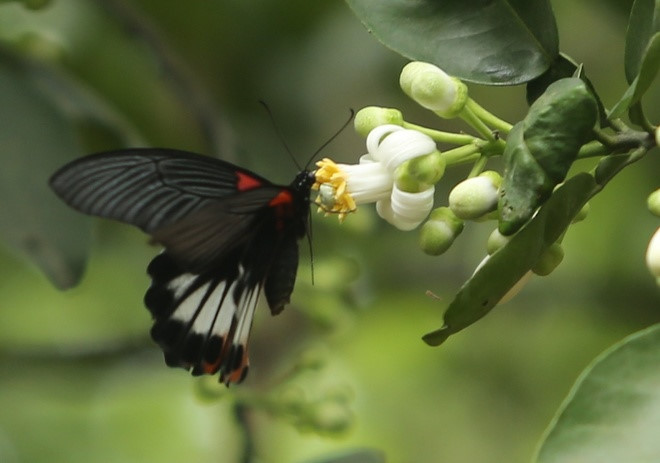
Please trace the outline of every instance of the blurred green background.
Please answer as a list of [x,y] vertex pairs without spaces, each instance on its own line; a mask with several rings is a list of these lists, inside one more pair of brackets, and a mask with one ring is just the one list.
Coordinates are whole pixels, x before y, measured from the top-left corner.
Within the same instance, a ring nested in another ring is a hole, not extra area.
[[[627,169],[593,202],[587,220],[572,227],[564,242],[566,259],[550,277],[532,279],[521,294],[439,348],[427,347],[419,337],[440,326],[443,309],[483,256],[493,223],[470,224],[448,253],[435,259],[418,251],[416,232],[400,232],[378,220],[369,206],[339,225],[334,217],[314,216],[314,283],[312,287],[309,252],[304,242],[298,280],[291,307],[275,318],[260,309],[251,336],[251,375],[235,392],[165,366],[159,349],[149,340],[150,317],[140,301],[147,286],[146,265],[155,252],[144,235],[128,227],[104,221],[85,221],[47,196],[46,178],[60,165],[82,153],[133,145],[164,146],[214,154],[247,167],[278,183],[288,183],[297,171],[258,100],[266,100],[293,154],[301,164],[347,120],[349,109],[375,105],[401,108],[407,120],[445,130],[464,130],[460,123],[437,120],[407,99],[397,87],[398,74],[406,60],[377,43],[340,0],[131,1],[52,0],[48,7],[32,11],[15,2],[0,3],[1,70],[0,85],[0,234],[0,462],[118,462],[239,461],[244,438],[231,405],[282,392],[315,400],[316,395],[349,397],[350,414],[342,408],[333,417],[351,429],[299,429],[287,413],[253,403],[245,420],[256,462],[302,462],[351,448],[380,449],[391,462],[524,462],[530,459],[540,436],[576,377],[596,354],[626,335],[660,320],[658,290],[644,265],[644,250],[658,223],[645,208],[646,196],[657,187],[658,156]],[[607,105],[612,105],[626,88],[621,62],[629,1],[553,1],[558,20],[562,50],[581,62]],[[525,114],[524,89],[469,86],[473,99],[513,123]],[[352,163],[365,151],[363,139],[348,129],[321,154]],[[64,293],[51,284],[34,262],[67,283],[89,244],[91,253],[82,282]],[[438,205],[468,170],[451,169],[438,187]],[[31,57],[26,74],[14,73],[17,57]],[[55,242],[73,258],[63,268]],[[651,121],[660,118],[660,104],[648,106]],[[657,87],[648,101],[660,101]],[[302,364],[303,374],[289,373]]]

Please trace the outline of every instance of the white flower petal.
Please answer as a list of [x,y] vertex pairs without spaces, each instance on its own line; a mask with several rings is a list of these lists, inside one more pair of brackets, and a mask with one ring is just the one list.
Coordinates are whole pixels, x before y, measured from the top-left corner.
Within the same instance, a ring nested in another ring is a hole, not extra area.
[[362,163],[364,164],[352,165],[339,165],[346,174],[347,189],[354,200],[356,204],[375,202],[380,199],[386,198],[389,196],[393,181],[390,173],[383,167],[381,163],[373,162]]
[[420,222],[426,218],[430,212],[433,206],[434,192],[434,186],[428,189],[417,193],[411,193],[402,191],[394,184],[391,197],[392,208],[395,214],[402,218]]
[[428,136],[420,132],[413,130],[402,130],[389,134],[379,145],[377,151],[371,153],[372,157],[379,160],[384,163],[387,169],[392,172],[402,163],[410,159],[431,153],[437,149],[435,142]]
[[389,134],[397,131],[404,130],[401,126],[390,124],[386,124],[377,127],[371,131],[367,137],[366,144],[367,149],[370,155],[373,157],[373,154],[377,152],[379,144],[383,138]]
[[394,185],[390,200],[382,200],[377,203],[377,212],[382,218],[401,230],[407,231],[416,228],[429,214],[433,206],[434,187],[418,193],[410,193],[401,191]]

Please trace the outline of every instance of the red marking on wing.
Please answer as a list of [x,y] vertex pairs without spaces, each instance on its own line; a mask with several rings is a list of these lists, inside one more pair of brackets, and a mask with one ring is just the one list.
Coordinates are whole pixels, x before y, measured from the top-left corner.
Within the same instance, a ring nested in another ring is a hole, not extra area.
[[290,219],[294,213],[293,208],[293,203],[294,199],[291,191],[283,189],[274,197],[267,204],[275,209],[276,222],[275,225],[277,230],[280,231],[284,229],[285,225],[285,220]]
[[237,178],[237,189],[240,191],[245,191],[256,188],[262,186],[262,182],[259,180],[245,173],[240,172],[236,172]]
[[287,190],[282,190],[269,202],[269,206],[279,208],[293,203],[293,197],[291,192]]

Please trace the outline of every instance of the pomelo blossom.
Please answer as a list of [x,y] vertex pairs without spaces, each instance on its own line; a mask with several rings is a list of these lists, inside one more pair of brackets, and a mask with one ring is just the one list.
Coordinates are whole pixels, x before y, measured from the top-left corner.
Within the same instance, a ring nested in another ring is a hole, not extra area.
[[[340,164],[326,158],[317,163],[318,168],[315,174],[317,182],[314,186],[319,192],[316,202],[325,213],[337,213],[341,221],[349,213],[355,211],[358,205],[375,202],[378,214],[393,225],[402,230],[410,230],[416,227],[427,217],[433,206],[434,186],[423,184],[419,191],[404,191],[397,183],[398,169],[407,162],[426,155],[437,154],[436,144],[429,136],[417,131],[403,128],[396,125],[388,124],[377,127],[370,132],[366,140],[367,154],[360,157],[358,164]],[[416,190],[407,185],[405,189]]]

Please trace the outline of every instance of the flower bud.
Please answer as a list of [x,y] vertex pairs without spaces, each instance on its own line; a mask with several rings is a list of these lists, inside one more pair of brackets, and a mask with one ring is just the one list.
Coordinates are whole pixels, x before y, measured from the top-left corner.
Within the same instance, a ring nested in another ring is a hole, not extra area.
[[660,189],[657,189],[647,197],[647,205],[650,212],[656,216],[660,217]]
[[590,210],[590,205],[587,201],[573,219],[572,223],[576,223],[581,221],[585,219],[587,216]]
[[656,279],[656,283],[660,286],[660,228],[658,228],[652,237],[649,243],[646,254],[646,263],[648,268],[651,273]]
[[464,225],[463,221],[456,217],[448,207],[441,207],[432,211],[429,218],[422,227],[420,233],[420,247],[426,254],[435,256],[440,255],[447,251],[454,241],[457,236],[462,232]]
[[536,263],[532,268],[532,272],[540,276],[547,276],[560,264],[564,256],[564,252],[562,246],[558,243],[554,243],[543,252]]
[[467,87],[459,80],[448,75],[439,68],[431,64],[422,62],[411,62],[404,67],[400,76],[400,85],[403,91],[417,103],[444,118],[452,118],[457,116],[463,109],[468,99]]
[[327,399],[316,404],[312,411],[310,418],[310,424],[315,431],[324,435],[338,435],[348,430],[355,420],[352,412],[347,404],[338,402],[331,399]]
[[444,174],[446,163],[438,150],[433,153],[415,158],[404,162],[398,166],[394,173],[394,179],[397,186],[403,191],[414,193],[427,189],[437,183]]
[[498,250],[505,246],[510,240],[512,236],[505,236],[500,233],[498,228],[495,228],[488,238],[487,243],[487,251],[489,255],[491,255]]
[[478,176],[464,180],[453,188],[449,195],[449,206],[456,216],[465,220],[475,220],[497,209],[498,194],[501,178],[497,172],[491,171],[487,171]]
[[389,124],[401,126],[404,123],[401,111],[391,108],[385,108],[373,106],[369,106],[361,109],[357,113],[354,120],[354,127],[357,133],[366,137],[370,131],[379,126]]

